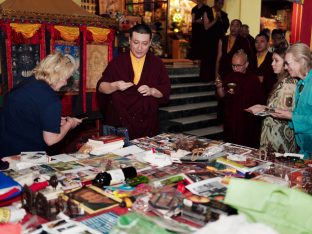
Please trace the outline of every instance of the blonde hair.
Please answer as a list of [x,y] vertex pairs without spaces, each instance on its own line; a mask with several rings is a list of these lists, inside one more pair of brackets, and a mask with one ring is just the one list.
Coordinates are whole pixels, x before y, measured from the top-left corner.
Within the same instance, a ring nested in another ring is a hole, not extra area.
[[76,68],[76,64],[75,60],[72,56],[68,54],[64,55],[58,52],[59,53],[51,54],[46,57],[33,69],[33,73],[36,79],[38,80],[42,80],[46,82],[51,86],[57,83],[61,80],[66,79],[72,75]]
[[306,44],[302,43],[296,43],[292,45],[287,49],[286,54],[292,54],[293,58],[294,56],[295,61],[299,62],[301,65],[300,69],[300,73],[305,76],[309,71],[312,67],[312,58],[310,49]]

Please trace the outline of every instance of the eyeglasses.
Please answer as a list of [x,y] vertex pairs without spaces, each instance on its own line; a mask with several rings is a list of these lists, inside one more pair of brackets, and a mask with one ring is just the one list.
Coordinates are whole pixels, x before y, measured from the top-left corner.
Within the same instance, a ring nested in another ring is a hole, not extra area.
[[243,64],[232,64],[232,68],[236,69],[241,67],[245,65],[246,63],[246,62]]

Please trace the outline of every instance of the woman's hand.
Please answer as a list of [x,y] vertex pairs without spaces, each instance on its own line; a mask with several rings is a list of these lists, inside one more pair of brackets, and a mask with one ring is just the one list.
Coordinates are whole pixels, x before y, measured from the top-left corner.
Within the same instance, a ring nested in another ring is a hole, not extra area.
[[71,117],[66,117],[66,123],[70,125],[70,129],[73,129],[74,128],[82,122],[82,120],[77,118]]
[[244,110],[248,112],[249,112],[253,114],[256,114],[260,112],[263,112],[267,107],[263,105],[258,104],[253,106],[252,106]]
[[64,126],[62,125],[66,124],[66,117],[61,117],[61,121],[60,126]]
[[292,119],[292,112],[291,112],[287,110],[278,109],[276,108],[274,112],[270,113],[271,116],[277,118],[281,119],[290,120]]

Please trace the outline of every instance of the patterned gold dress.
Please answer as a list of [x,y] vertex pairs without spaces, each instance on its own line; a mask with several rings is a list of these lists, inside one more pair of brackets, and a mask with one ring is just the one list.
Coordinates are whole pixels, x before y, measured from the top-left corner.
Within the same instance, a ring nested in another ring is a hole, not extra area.
[[[262,127],[260,144],[260,148],[268,150],[266,151],[283,153],[288,152],[294,153],[297,152],[297,146],[296,144],[293,130],[289,128],[288,121],[274,118],[267,116],[263,121]],[[271,95],[268,99],[267,105],[270,107],[285,109],[292,111],[294,106],[294,100],[297,80],[290,77],[287,77],[278,82]]]

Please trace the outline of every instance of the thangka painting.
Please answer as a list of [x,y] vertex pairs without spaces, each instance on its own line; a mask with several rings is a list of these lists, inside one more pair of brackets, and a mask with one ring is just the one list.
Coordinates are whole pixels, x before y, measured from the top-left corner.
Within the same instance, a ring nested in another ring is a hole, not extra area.
[[80,77],[80,72],[79,68],[80,62],[80,47],[78,46],[73,45],[69,45],[55,44],[54,46],[54,50],[55,52],[59,52],[63,54],[69,54],[74,57],[76,62],[77,68],[74,73],[70,78],[68,81],[66,86],[62,87],[60,91],[67,92],[75,92],[79,91]]
[[91,45],[87,45],[87,69],[86,67],[87,75],[86,87],[88,91],[93,91],[96,89],[96,85],[98,81],[102,76],[102,74],[106,67],[108,63],[108,46],[104,45],[97,45],[89,44]]
[[18,44],[13,44],[11,50],[12,48],[12,69],[13,83],[13,87],[22,81],[26,78],[32,76],[32,71],[35,67],[40,61],[40,45]]

